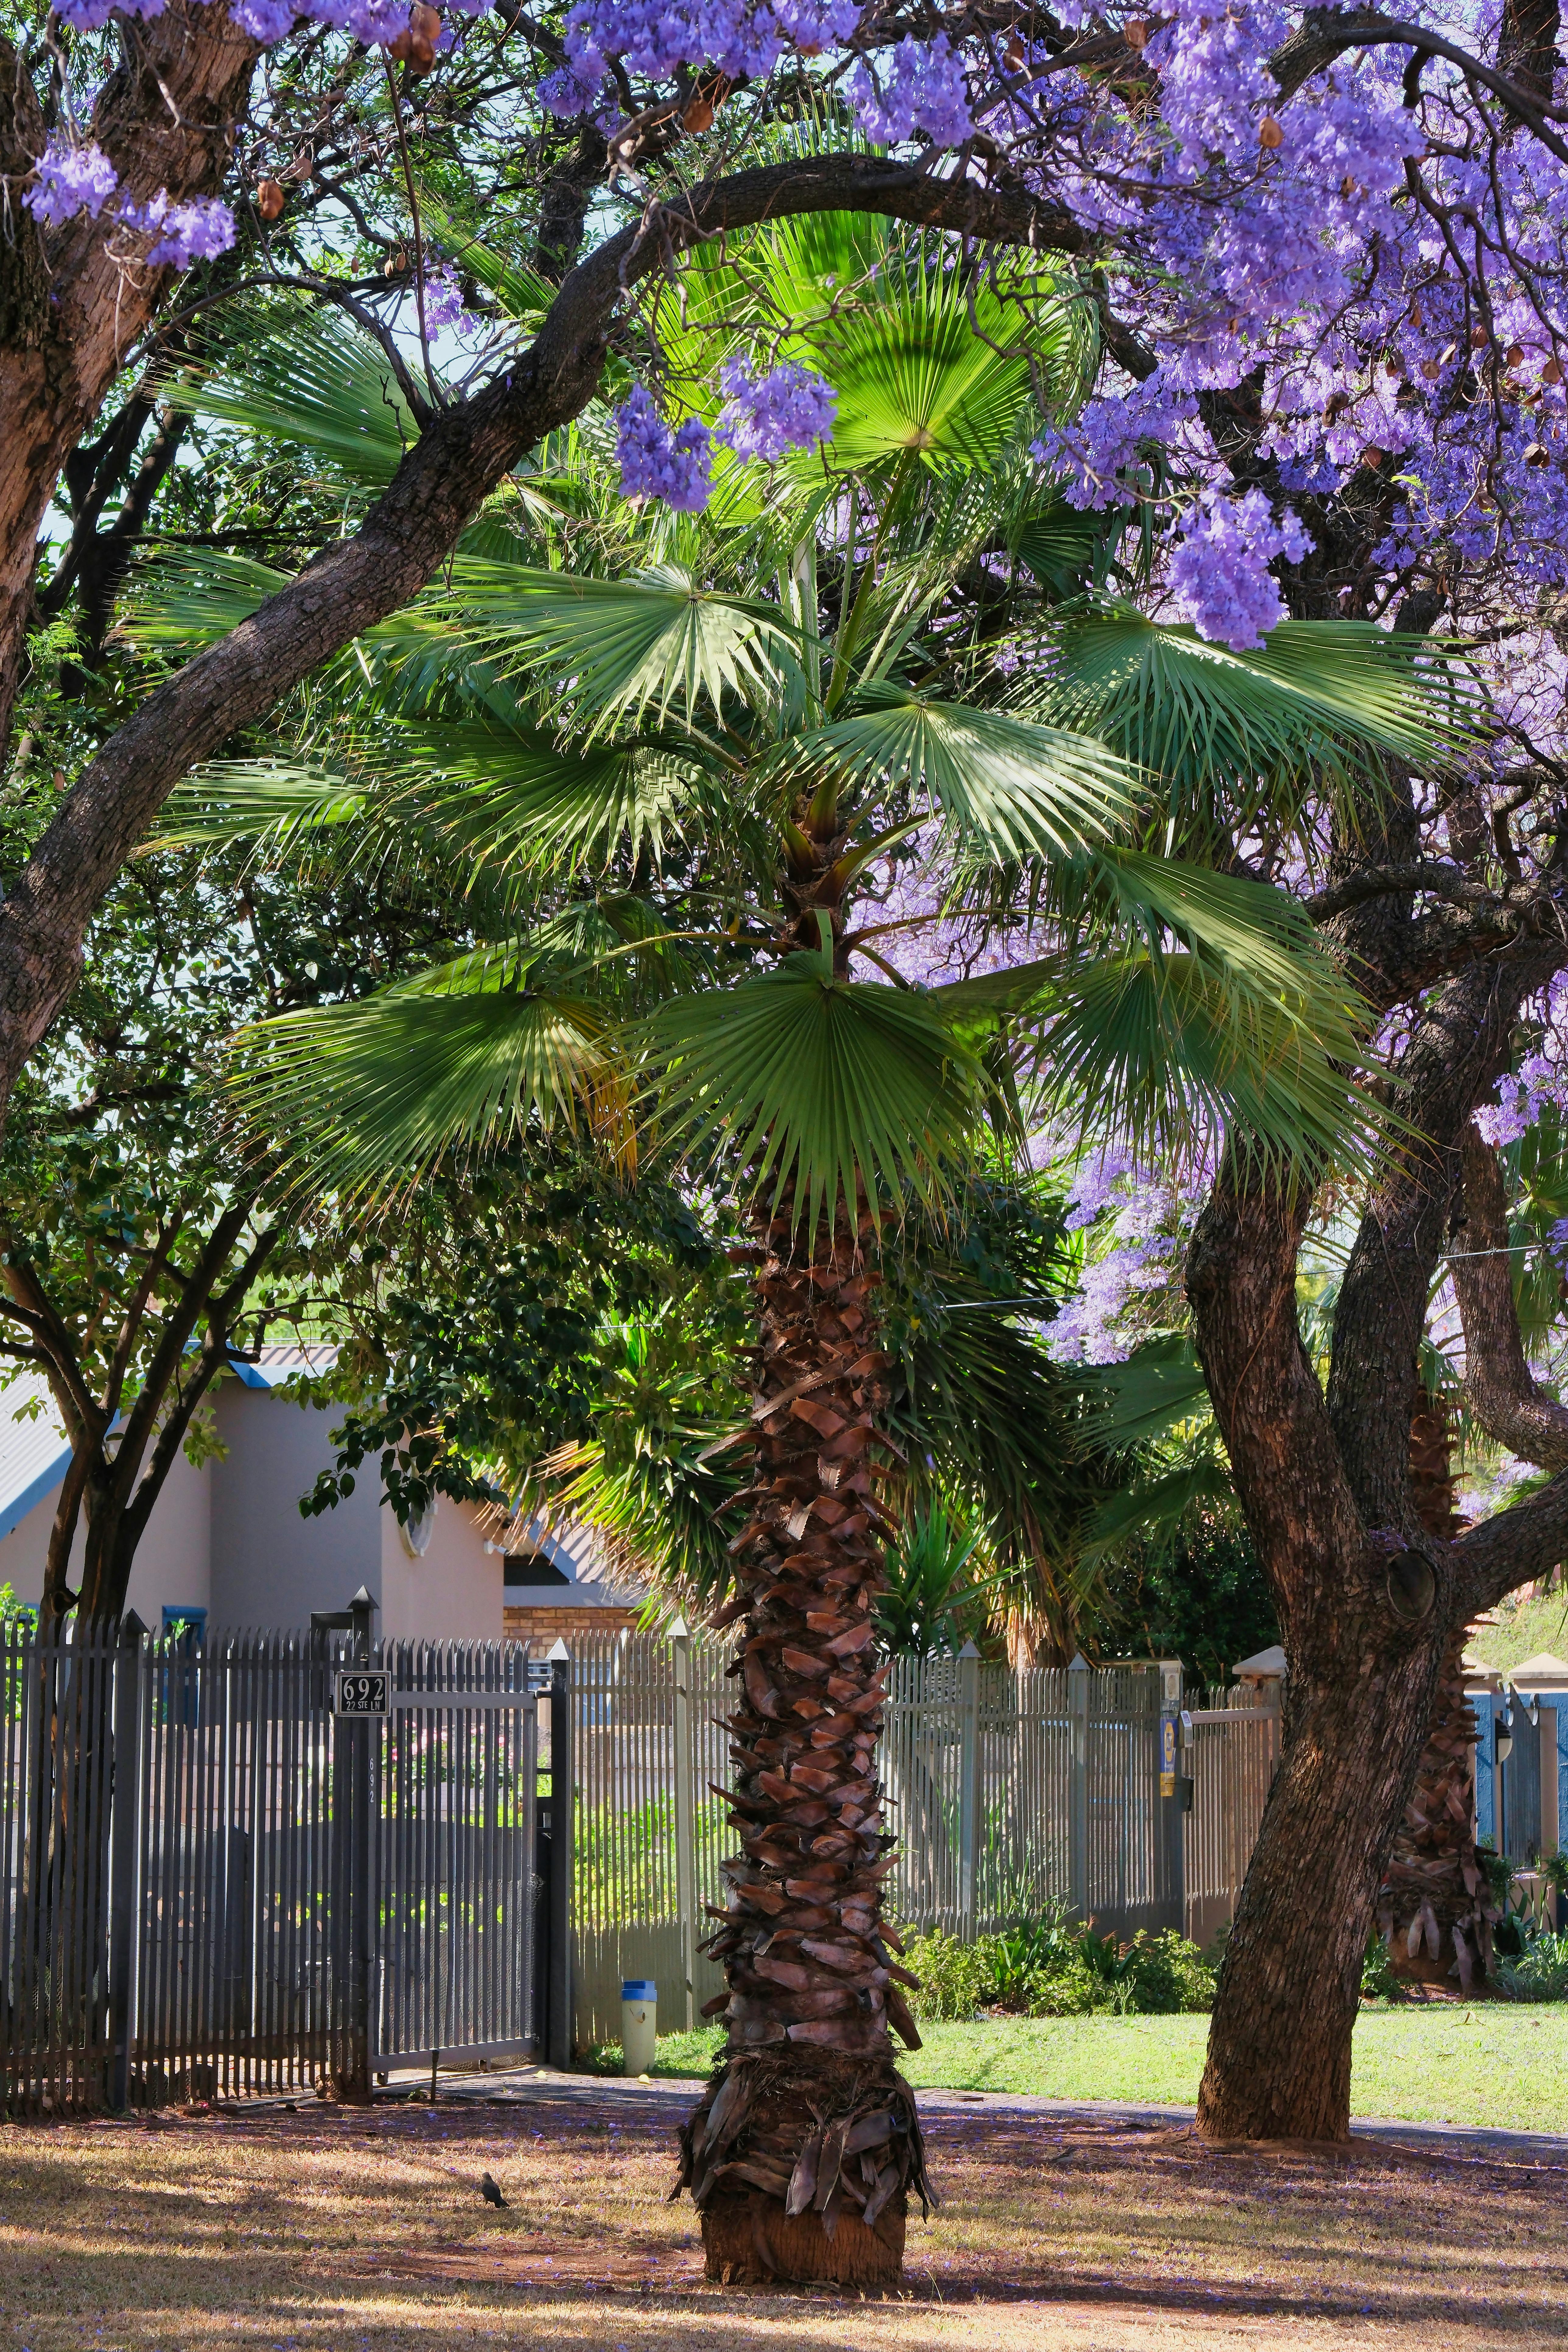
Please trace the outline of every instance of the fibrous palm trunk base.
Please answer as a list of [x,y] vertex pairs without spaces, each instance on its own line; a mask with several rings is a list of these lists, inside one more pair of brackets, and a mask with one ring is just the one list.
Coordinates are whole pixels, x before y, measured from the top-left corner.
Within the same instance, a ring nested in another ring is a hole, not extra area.
[[885,1696],[875,1617],[889,1528],[877,1501],[873,1459],[889,1391],[874,1322],[871,1221],[842,1215],[803,1253],[787,1203],[756,1223],[755,1474],[748,1522],[732,1542],[737,1592],[713,1622],[737,1625],[730,1802],[741,1851],[721,1867],[727,1900],[707,1948],[724,1969],[727,1990],[706,2010],[725,2014],[727,2060],[683,2136],[682,2178],[700,2211],[711,2276],[864,2284],[898,2277],[908,2190],[925,2191],[912,2095],[895,2070],[889,2025],[918,2048],[896,1937],[881,1919],[881,1886],[891,1867],[876,1757]]
[[1466,1636],[1463,1628],[1452,1637],[1445,1656],[1432,1724],[1381,1893],[1377,1916],[1395,1973],[1410,1981],[1446,1985],[1457,1979],[1464,1992],[1493,1965],[1490,1926],[1499,1914],[1477,1857],[1473,1822],[1475,1719],[1465,1691],[1462,1654]]
[[930,2196],[913,2094],[889,2062],[780,2051],[730,2058],[681,2135],[682,2162],[679,2186],[689,2186],[700,2214],[709,2278],[727,2284],[828,2283],[863,2287],[896,2284],[901,2269],[908,2198],[912,2189],[926,2210]]
[[[1462,1657],[1467,1634],[1462,1627],[1452,1635],[1445,1655],[1427,1738],[1381,1893],[1376,1915],[1395,1973],[1408,1981],[1445,1986],[1457,1979],[1464,1993],[1492,1967],[1491,1922],[1499,1915],[1477,1858],[1474,1832],[1474,1748],[1478,1728],[1465,1690]],[[1426,1532],[1447,1543],[1459,1533],[1452,1462],[1452,1436],[1447,1402],[1418,1388],[1410,1427],[1410,1493],[1415,1514]]]

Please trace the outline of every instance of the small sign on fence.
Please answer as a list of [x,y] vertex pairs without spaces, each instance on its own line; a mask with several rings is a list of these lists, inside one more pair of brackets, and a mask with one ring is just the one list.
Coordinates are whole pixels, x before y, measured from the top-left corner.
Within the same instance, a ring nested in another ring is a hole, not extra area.
[[390,1674],[384,1670],[339,1667],[334,1674],[332,1709],[335,1716],[356,1717],[386,1717],[390,1711]]
[[1177,1718],[1167,1711],[1161,1718],[1160,1776],[1161,1796],[1169,1798],[1176,1795],[1177,1748]]

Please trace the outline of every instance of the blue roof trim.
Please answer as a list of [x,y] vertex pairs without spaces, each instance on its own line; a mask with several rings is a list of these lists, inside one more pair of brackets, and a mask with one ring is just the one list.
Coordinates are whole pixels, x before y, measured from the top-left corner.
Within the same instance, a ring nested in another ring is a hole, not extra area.
[[249,1388],[270,1391],[272,1384],[255,1365],[231,1356],[228,1360],[228,1367],[239,1379],[242,1384]]
[[34,1508],[60,1485],[71,1459],[71,1448],[66,1444],[52,1464],[37,1474],[24,1489],[0,1505],[0,1541],[8,1536]]

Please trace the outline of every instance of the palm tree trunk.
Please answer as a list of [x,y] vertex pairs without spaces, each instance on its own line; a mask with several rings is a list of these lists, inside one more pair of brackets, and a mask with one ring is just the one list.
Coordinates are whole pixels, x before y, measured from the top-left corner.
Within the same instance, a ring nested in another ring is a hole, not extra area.
[[[1474,1829],[1474,1748],[1478,1728],[1465,1692],[1462,1659],[1467,1630],[1453,1633],[1444,1657],[1427,1740],[1396,1839],[1378,1906],[1378,1917],[1396,1974],[1413,1980],[1446,1983],[1457,1975],[1466,1993],[1479,1973],[1490,1971],[1490,1925],[1495,1907],[1476,1853]],[[1447,1399],[1430,1400],[1421,1389],[1413,1412],[1410,1444],[1410,1491],[1415,1512],[1426,1532],[1447,1543],[1459,1533],[1452,1464],[1452,1436]]]
[[804,1256],[787,1202],[756,1219],[759,1343],[753,1367],[758,1435],[750,1521],[735,1542],[737,1595],[715,1622],[738,1624],[731,1808],[742,1851],[723,1866],[729,1901],[708,1948],[725,1968],[727,2049],[682,2140],[682,2176],[700,2212],[709,2277],[738,2284],[781,2280],[885,2284],[900,2275],[909,2191],[928,2196],[913,2095],[895,2068],[889,2025],[918,2048],[892,1937],[880,1924],[882,1883],[890,1868],[876,1764],[886,1668],[878,1663],[873,1610],[883,1581],[882,1518],[872,1495],[871,1454],[888,1395],[871,1304],[877,1276],[866,1265],[870,1220],[823,1227]]

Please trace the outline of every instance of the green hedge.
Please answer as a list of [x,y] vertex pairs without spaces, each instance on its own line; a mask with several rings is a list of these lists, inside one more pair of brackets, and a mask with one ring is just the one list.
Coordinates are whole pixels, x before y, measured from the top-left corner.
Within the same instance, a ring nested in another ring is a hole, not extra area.
[[968,2021],[986,2012],[1041,2016],[1144,2013],[1207,2012],[1214,2003],[1215,1970],[1196,1946],[1171,1929],[1152,1937],[1142,1930],[1125,1946],[1116,1938],[1047,1917],[969,1941],[938,1932],[908,1938],[905,1962],[921,1983],[910,2000],[916,2015],[932,2021]]

